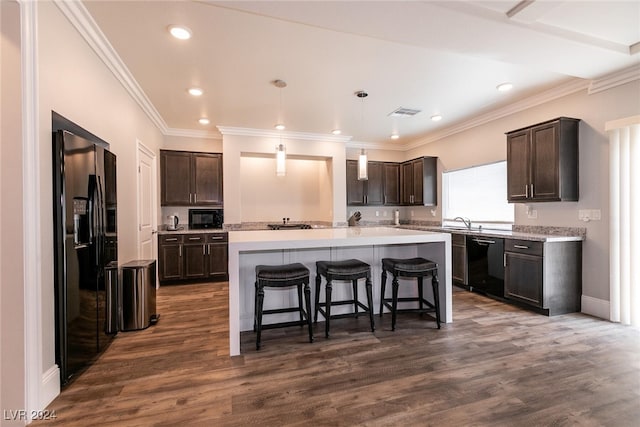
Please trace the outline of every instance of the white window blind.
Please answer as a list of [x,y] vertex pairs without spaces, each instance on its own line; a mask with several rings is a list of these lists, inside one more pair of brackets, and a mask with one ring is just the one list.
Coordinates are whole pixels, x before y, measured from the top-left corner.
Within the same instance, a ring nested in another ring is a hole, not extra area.
[[507,202],[507,187],[506,160],[495,163],[487,164],[443,173],[443,220],[452,220],[458,216],[468,218],[475,224],[490,224],[495,223],[512,224],[514,220],[514,207]]

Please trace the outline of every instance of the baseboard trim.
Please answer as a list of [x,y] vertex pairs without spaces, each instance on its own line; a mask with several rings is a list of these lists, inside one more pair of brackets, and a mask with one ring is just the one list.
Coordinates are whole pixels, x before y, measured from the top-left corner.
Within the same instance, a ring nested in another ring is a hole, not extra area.
[[584,295],[582,295],[581,300],[581,312],[589,315],[607,320],[610,320],[610,303],[609,301],[596,298]]
[[58,365],[55,364],[47,370],[42,376],[41,397],[40,401],[41,405],[41,408],[46,408],[60,393],[60,373]]

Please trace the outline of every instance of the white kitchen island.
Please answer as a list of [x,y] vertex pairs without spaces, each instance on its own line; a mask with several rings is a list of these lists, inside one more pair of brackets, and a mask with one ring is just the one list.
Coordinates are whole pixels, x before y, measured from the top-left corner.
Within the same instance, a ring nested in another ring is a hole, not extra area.
[[[441,319],[448,323],[452,322],[451,235],[447,233],[411,230],[391,227],[351,227],[298,230],[229,231],[229,316],[230,356],[240,355],[240,331],[253,330],[255,266],[259,264],[283,264],[301,262],[311,271],[310,285],[313,305],[315,292],[315,262],[322,260],[340,260],[356,258],[370,264],[372,268],[373,293],[376,328],[389,327],[390,316],[379,319],[381,259],[387,257],[405,258],[419,256],[438,262],[438,275],[440,286]],[[295,289],[290,291],[275,290],[265,294],[265,307],[288,305],[297,300]],[[285,313],[280,319],[276,316],[265,317],[264,324],[296,319],[294,313]],[[334,285],[333,300],[340,300],[344,292],[351,292],[351,287]],[[416,295],[415,286],[404,286],[400,285],[400,295]],[[425,286],[426,296],[430,298],[430,286]],[[401,319],[397,327],[402,328]],[[387,286],[389,293],[392,286]]]

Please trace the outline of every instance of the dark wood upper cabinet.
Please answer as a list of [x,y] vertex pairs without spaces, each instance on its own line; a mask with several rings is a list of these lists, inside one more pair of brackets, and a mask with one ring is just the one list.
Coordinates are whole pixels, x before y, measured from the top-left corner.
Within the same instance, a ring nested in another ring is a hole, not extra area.
[[347,204],[351,206],[398,205],[398,193],[399,173],[398,165],[392,163],[371,161],[367,163],[368,173],[368,180],[358,180],[358,161],[354,160],[347,160],[346,172],[347,190]]
[[529,127],[507,133],[507,178],[508,202],[576,201],[579,199],[578,172],[579,119],[561,117]]
[[384,205],[400,205],[400,165],[395,163],[383,163],[384,189]]
[[401,195],[400,199],[402,205],[437,206],[437,157],[422,157],[420,158],[411,160],[401,164]]
[[223,195],[222,154],[216,153],[201,153],[177,151],[161,150],[161,206],[192,206],[213,205],[218,206],[223,204]]

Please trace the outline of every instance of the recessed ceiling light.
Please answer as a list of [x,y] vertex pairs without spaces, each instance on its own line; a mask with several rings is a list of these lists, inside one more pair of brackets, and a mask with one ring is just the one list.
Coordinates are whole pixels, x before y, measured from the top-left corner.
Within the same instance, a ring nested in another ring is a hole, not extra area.
[[509,82],[505,82],[497,86],[496,89],[501,92],[505,92],[510,90],[513,88],[513,84]]
[[389,137],[391,137],[391,139],[395,140],[399,139],[399,135],[397,134],[393,134]]
[[335,129],[330,132],[334,135],[339,135],[341,134],[341,130],[339,129]]
[[200,118],[199,121],[200,124],[204,125],[208,125],[210,122],[211,121],[207,118]]
[[199,88],[195,87],[193,87],[188,89],[188,93],[193,96],[200,96],[203,94],[203,90]]
[[168,29],[171,35],[176,38],[182,40],[186,40],[191,38],[192,34],[190,29],[186,27],[182,26],[174,25],[169,25]]
[[276,124],[275,127],[275,129],[279,130],[283,130],[285,129],[285,125],[283,124]]
[[439,114],[434,114],[436,115],[432,115],[431,118],[432,121],[440,121],[442,118],[443,117]]

